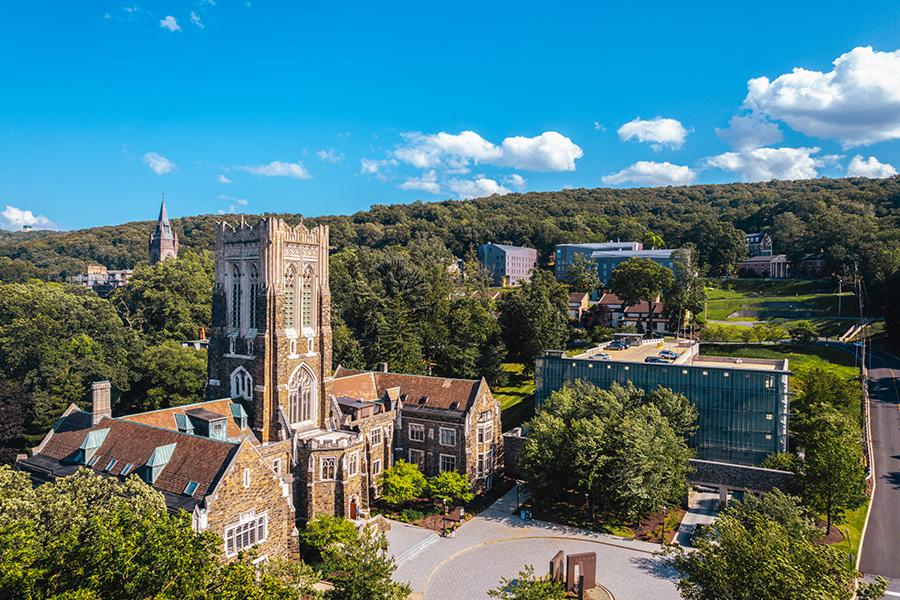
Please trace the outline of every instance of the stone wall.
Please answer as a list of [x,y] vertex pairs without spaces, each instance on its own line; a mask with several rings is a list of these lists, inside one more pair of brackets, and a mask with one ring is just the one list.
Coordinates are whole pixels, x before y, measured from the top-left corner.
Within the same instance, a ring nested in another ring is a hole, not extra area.
[[763,492],[776,488],[784,490],[789,489],[795,478],[793,473],[785,471],[696,459],[691,459],[690,464],[692,471],[689,475],[689,482],[693,484],[705,484],[725,487],[729,489]]
[[523,475],[521,469],[521,455],[527,440],[521,427],[517,427],[507,432],[503,433],[503,463],[505,476],[515,479],[522,479]]
[[[213,496],[207,498],[207,528],[224,539],[226,527],[239,523],[242,517],[254,512],[258,515],[266,512],[268,516],[268,533],[266,541],[256,547],[261,557],[290,559],[298,556],[298,542],[296,534],[295,515],[289,486],[284,485],[268,464],[250,444],[244,441],[236,457],[215,489]],[[249,470],[250,487],[244,487],[244,470]]]

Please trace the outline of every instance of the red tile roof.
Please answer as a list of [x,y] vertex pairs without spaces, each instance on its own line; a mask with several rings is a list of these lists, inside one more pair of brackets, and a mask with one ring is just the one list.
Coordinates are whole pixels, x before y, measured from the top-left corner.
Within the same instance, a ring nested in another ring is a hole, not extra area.
[[171,430],[178,431],[175,414],[185,414],[189,411],[203,409],[226,417],[227,428],[226,433],[227,437],[234,439],[241,437],[242,433],[247,433],[252,442],[257,442],[250,429],[241,430],[236,420],[232,416],[231,409],[232,399],[221,399],[162,409],[118,417],[126,420]]
[[[405,403],[412,407],[418,406],[429,408],[464,412],[473,404],[482,388],[482,380],[472,380],[377,372],[364,372],[340,368],[335,372],[334,387],[334,395],[367,400],[373,400],[383,397],[390,388],[399,388]],[[428,398],[424,404],[419,403],[424,396]]]

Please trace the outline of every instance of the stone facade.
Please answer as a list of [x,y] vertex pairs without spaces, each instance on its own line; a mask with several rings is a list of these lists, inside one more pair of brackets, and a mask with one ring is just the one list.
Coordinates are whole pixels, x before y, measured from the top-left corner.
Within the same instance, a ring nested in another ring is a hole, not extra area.
[[156,227],[149,240],[148,246],[150,263],[153,264],[167,260],[177,258],[179,247],[178,235],[172,227],[167,214],[165,203],[165,199],[163,198]]
[[[228,542],[227,530],[255,518],[266,517],[266,539],[255,547],[259,557],[276,558],[296,558],[299,554],[295,513],[290,485],[284,482],[252,444],[244,441],[234,460],[225,472],[211,496],[206,499],[205,519],[207,527]],[[228,559],[235,553],[226,547],[222,549]]]

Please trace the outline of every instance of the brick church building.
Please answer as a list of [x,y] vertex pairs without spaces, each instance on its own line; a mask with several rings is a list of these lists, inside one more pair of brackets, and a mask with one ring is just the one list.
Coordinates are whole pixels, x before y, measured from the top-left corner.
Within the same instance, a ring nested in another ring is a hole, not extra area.
[[47,481],[85,467],[105,476],[139,476],[162,493],[170,510],[189,510],[196,530],[212,530],[222,537],[227,558],[254,546],[261,556],[296,556],[296,525],[319,515],[335,515],[361,521],[369,516],[370,502],[378,495],[377,476],[398,457],[419,465],[427,477],[448,469],[466,474],[479,492],[489,488],[503,460],[499,405],[484,380],[466,380],[388,373],[386,367],[376,372],[351,371],[332,364],[331,302],[329,284],[329,227],[308,228],[271,217],[251,226],[242,221],[235,227],[222,222],[216,230],[215,277],[208,360],[207,400],[191,405],[114,418],[111,413],[108,383],[95,384],[91,412],[70,407],[31,455],[18,461],[18,468],[29,471],[36,482]]

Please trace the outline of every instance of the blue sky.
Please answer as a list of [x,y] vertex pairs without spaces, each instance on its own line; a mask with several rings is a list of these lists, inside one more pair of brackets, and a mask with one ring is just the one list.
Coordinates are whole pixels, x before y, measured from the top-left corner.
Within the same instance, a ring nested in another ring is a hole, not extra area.
[[18,229],[22,224],[68,229],[154,218],[163,191],[173,216],[207,213],[283,211],[311,215],[350,213],[380,203],[457,198],[523,190],[702,183],[856,175],[883,177],[900,168],[900,6],[895,2],[559,2],[336,2],[212,1],[130,3],[96,1],[5,3],[6,27],[0,41],[0,227]]

